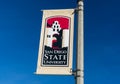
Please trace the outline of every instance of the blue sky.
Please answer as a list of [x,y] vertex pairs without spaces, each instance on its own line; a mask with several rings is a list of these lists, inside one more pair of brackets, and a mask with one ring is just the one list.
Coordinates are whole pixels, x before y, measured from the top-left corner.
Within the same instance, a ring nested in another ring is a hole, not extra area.
[[[76,6],[76,1],[78,0],[0,0],[0,84],[57,84],[65,84],[69,83],[70,84],[74,84],[74,77],[72,76],[48,76],[38,75],[32,74],[35,72],[36,68],[37,61],[38,55],[38,51],[41,26],[42,12],[39,11],[42,9],[60,9],[75,8]],[[120,84],[119,78],[120,74],[120,10],[119,12],[120,4],[119,6],[120,1],[118,0],[107,0],[103,1],[97,0],[85,0],[84,4],[84,28],[85,34],[84,38],[85,42],[84,41],[85,47],[85,57],[84,55],[85,61],[85,84]]]

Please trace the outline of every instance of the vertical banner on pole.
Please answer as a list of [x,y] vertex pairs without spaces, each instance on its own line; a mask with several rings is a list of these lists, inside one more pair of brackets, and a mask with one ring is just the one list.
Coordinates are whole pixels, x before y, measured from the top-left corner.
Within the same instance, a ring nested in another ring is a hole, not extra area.
[[66,9],[62,10],[63,9],[59,10],[43,10],[43,17],[42,22],[41,33],[39,49],[38,62],[37,67],[36,74],[47,74],[64,75],[71,75],[72,73],[72,63],[73,45],[73,30],[74,24],[73,26],[74,20],[74,9]]

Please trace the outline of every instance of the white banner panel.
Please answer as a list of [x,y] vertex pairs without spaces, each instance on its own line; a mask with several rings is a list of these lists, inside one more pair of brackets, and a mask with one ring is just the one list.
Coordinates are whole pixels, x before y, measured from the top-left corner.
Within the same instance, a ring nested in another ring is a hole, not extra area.
[[38,62],[37,67],[36,74],[47,74],[64,75],[71,75],[72,73],[72,62],[73,44],[73,30],[74,24],[73,26],[74,20],[74,9],[66,9],[62,10],[62,9],[60,10],[43,10],[43,14],[42,25],[41,31],[40,44],[39,49]]

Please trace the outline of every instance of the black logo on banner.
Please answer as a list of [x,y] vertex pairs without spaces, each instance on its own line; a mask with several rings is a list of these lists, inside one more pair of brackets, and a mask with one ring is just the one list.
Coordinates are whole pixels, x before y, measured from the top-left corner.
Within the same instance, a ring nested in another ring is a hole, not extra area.
[[58,16],[54,17],[48,18],[46,20],[46,25],[44,39],[44,48],[42,60],[42,66],[68,66],[68,54],[69,38],[69,20],[71,20],[67,17]]

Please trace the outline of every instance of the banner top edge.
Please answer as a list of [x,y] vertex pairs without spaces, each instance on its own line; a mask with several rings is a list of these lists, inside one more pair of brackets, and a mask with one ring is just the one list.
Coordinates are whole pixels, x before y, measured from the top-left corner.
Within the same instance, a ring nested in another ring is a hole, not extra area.
[[75,8],[72,8],[68,9],[43,9],[39,11],[52,11],[63,10],[75,10]]

